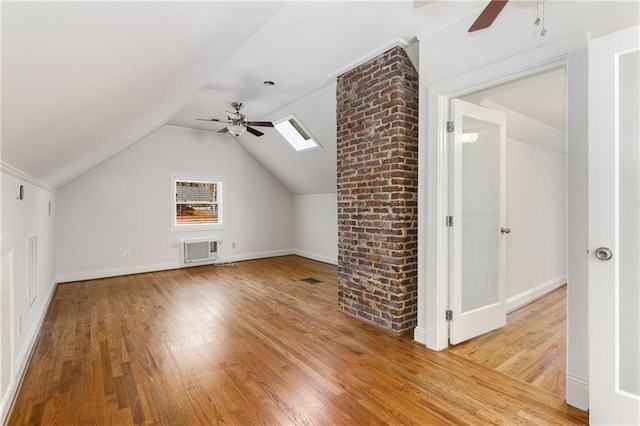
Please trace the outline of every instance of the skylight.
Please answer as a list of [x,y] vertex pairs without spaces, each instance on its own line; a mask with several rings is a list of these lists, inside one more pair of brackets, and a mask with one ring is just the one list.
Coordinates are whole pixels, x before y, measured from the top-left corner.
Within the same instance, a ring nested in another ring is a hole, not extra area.
[[320,147],[319,144],[301,124],[298,118],[293,115],[287,117],[274,123],[275,127],[294,149],[299,152],[309,150]]

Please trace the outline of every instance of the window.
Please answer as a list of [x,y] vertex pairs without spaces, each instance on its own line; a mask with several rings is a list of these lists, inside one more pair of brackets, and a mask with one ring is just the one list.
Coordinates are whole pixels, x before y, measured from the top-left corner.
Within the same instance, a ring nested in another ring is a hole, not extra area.
[[221,228],[223,224],[222,217],[222,194],[223,184],[222,179],[208,178],[195,178],[173,177],[173,199],[172,230],[176,231],[185,230]]
[[303,127],[299,119],[293,115],[287,117],[274,123],[274,126],[296,151],[300,152],[322,147],[319,143],[313,138],[308,130]]

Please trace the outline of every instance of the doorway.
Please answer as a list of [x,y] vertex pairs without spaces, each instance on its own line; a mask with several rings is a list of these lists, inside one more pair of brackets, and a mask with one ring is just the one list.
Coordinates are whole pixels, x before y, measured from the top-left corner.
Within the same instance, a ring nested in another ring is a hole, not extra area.
[[415,340],[434,350],[447,349],[449,324],[446,313],[448,306],[448,255],[446,217],[447,213],[446,156],[446,123],[449,100],[520,77],[565,65],[567,76],[567,228],[568,278],[572,284],[567,295],[567,352],[566,377],[567,385],[566,400],[568,404],[583,409],[589,408],[588,349],[587,307],[588,259],[586,255],[588,220],[588,199],[587,136],[587,38],[581,36],[541,47],[444,81],[424,84],[425,102],[421,102],[422,114],[426,119],[420,121],[420,132],[425,143],[419,145],[420,181],[425,183],[419,187],[419,249],[424,255],[419,258],[418,273],[418,324],[414,332]]
[[[502,372],[515,371],[514,376],[536,383],[549,390],[564,392],[564,361],[566,353],[566,288],[554,292],[567,282],[567,162],[566,127],[566,69],[563,65],[533,73],[503,83],[466,94],[451,101],[454,119],[454,130],[449,157],[451,169],[449,187],[451,211],[457,223],[449,231],[451,293],[449,304],[453,317],[450,327],[450,344],[456,344],[505,325],[508,312],[513,312],[546,295],[552,300],[546,305],[543,300],[527,308],[527,312],[509,315],[508,327],[500,332],[490,333],[455,351],[464,354],[481,354],[483,343],[490,347],[497,341],[516,343],[523,354],[532,349],[531,342],[544,336],[544,346],[552,349],[552,353],[541,357],[529,357],[516,368],[508,368],[514,357],[497,362],[494,358],[467,356],[492,368],[499,366]],[[502,114],[506,119],[506,141],[501,155],[497,135],[490,140],[491,133],[472,129],[473,114]],[[481,310],[472,301],[483,295],[477,288],[487,288],[491,294]],[[547,332],[538,325],[548,321],[555,325],[552,332]],[[488,276],[492,282],[505,281],[502,285],[482,285]],[[548,374],[556,379],[547,380],[543,370],[548,367],[554,371]],[[460,108],[465,107],[466,122],[460,119]],[[500,198],[507,206],[500,210]],[[482,311],[493,311],[491,317]],[[462,123],[465,130],[456,129]],[[471,308],[465,309],[465,299]],[[494,202],[486,201],[493,196]]]

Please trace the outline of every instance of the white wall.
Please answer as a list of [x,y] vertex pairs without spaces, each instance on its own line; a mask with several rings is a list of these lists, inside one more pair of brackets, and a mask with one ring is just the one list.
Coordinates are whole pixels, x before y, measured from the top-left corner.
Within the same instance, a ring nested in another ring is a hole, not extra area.
[[[2,273],[0,305],[0,423],[5,418],[34,344],[55,285],[55,275],[54,224],[56,195],[53,190],[7,165],[2,163],[1,224],[2,258]],[[37,236],[37,280],[35,290],[35,299],[30,305],[27,269],[27,239],[32,236]],[[24,200],[16,199],[16,188],[19,184],[24,186]]]
[[506,114],[507,130],[507,189],[506,200],[507,212],[506,223],[512,230],[507,239],[506,279],[507,283],[507,312],[512,311],[561,286],[567,281],[566,242],[566,132],[504,107],[488,99],[484,90],[462,98]]
[[504,112],[507,116],[507,222],[512,231],[507,240],[507,312],[516,309],[557,288],[567,282],[567,221],[566,132],[485,99],[480,104],[489,108]]
[[320,195],[302,195],[294,197],[294,245],[295,253],[301,256],[337,265],[337,194],[322,194]]
[[507,151],[507,222],[512,231],[507,238],[507,311],[513,310],[558,287],[566,282],[567,265],[566,222],[566,155],[546,150],[508,138]]
[[[57,272],[59,281],[77,280],[123,274],[180,267],[180,239],[214,235],[222,240],[219,250],[222,260],[229,261],[292,253],[293,241],[293,199],[291,193],[230,136],[165,126],[61,189],[58,194],[57,235]],[[224,205],[225,229],[210,231],[186,232],[171,232],[172,186],[171,177],[173,173],[184,175],[220,177],[224,178]],[[130,252],[130,258],[125,259],[123,254],[125,250]]]

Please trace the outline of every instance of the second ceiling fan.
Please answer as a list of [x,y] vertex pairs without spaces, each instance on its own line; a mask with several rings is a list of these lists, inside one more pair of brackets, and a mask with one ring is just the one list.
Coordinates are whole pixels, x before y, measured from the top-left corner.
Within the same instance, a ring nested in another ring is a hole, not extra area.
[[240,111],[244,106],[244,104],[240,102],[232,102],[231,105],[235,112],[227,111],[228,113],[227,120],[222,120],[213,118],[207,119],[196,118],[196,120],[205,121],[211,121],[229,124],[224,128],[217,132],[220,133],[229,133],[237,137],[243,135],[246,131],[258,137],[263,135],[264,133],[250,126],[263,127],[274,127],[273,123],[269,121],[249,121],[244,114],[240,113]]
[[473,32],[487,28],[492,25],[492,24],[501,12],[508,2],[508,0],[491,0],[468,30],[468,32]]

